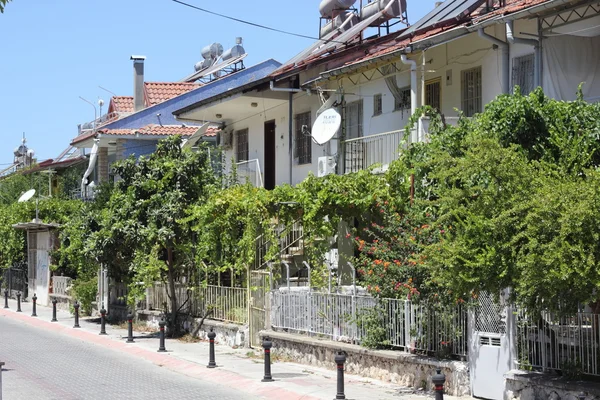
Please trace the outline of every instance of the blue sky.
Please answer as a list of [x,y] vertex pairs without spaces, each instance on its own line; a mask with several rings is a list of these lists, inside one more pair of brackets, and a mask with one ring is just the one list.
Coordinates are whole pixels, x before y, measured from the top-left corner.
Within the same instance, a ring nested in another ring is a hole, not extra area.
[[[130,54],[147,55],[145,70],[146,81],[176,81],[193,72],[193,65],[201,60],[200,49],[209,43],[220,42],[226,49],[234,45],[236,36],[242,36],[248,56],[245,61],[247,66],[272,58],[284,62],[310,44],[311,40],[275,33],[206,14],[167,0],[13,0],[0,16],[0,36],[3,40],[0,50],[0,167],[12,162],[12,152],[20,143],[22,132],[26,133],[29,147],[35,149],[38,160],[56,157],[77,133],[77,124],[92,120],[94,115],[93,107],[80,100],[79,95],[95,103],[100,98],[105,100],[105,112],[111,95],[97,86],[103,87],[119,95],[132,95],[133,83]],[[249,1],[235,0],[223,1],[189,0],[191,4],[235,17],[306,35],[318,35],[319,0],[263,0]],[[408,0],[408,19],[412,24],[434,7],[435,0]]]

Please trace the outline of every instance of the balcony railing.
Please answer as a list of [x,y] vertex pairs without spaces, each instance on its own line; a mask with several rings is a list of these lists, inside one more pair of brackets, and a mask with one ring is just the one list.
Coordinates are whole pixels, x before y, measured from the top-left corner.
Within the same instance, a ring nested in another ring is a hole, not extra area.
[[375,164],[388,165],[399,157],[399,149],[405,135],[405,130],[399,130],[344,141],[345,151],[344,162],[344,173],[351,173],[366,169]]
[[260,164],[258,159],[253,159],[255,160],[243,161],[236,164],[237,181],[241,184],[249,183],[256,187],[264,188]]

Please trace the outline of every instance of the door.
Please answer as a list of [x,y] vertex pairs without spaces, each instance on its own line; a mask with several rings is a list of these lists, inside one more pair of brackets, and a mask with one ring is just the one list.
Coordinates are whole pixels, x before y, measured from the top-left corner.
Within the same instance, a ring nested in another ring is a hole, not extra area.
[[268,328],[268,307],[271,278],[271,274],[267,271],[261,270],[259,271],[250,271],[250,283],[249,287],[250,305],[249,314],[250,346],[254,348],[262,346],[259,334],[259,332]]
[[276,147],[275,120],[265,122],[264,127],[264,187],[268,190],[274,189],[276,184]]
[[469,353],[469,363],[471,377],[472,393],[474,397],[492,400],[503,400],[505,388],[505,374],[510,371],[512,363],[510,342],[507,327],[507,317],[512,314],[509,307],[499,303],[488,293],[483,292],[479,297],[479,302],[472,312],[470,320],[471,326]]
[[37,262],[35,276],[35,287],[34,292],[37,296],[37,303],[44,306],[48,305],[49,268],[50,262],[49,254],[50,248],[50,231],[37,232]]

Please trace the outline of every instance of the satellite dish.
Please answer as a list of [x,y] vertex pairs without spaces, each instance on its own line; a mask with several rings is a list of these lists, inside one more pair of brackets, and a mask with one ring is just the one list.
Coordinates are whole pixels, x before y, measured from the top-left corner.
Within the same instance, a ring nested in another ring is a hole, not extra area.
[[341,116],[334,108],[330,108],[320,114],[313,125],[311,134],[314,141],[319,145],[323,145],[332,139],[339,129],[341,125]]
[[35,189],[30,189],[22,195],[20,197],[18,200],[18,202],[25,202],[29,200],[34,196],[36,192]]

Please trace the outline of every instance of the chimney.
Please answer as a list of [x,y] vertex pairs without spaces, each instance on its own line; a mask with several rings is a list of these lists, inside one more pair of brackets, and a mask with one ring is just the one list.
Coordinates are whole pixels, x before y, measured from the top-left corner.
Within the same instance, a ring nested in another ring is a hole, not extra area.
[[141,110],[145,108],[144,93],[144,61],[146,58],[145,56],[133,55],[129,59],[133,60],[134,76],[134,111],[136,112]]

